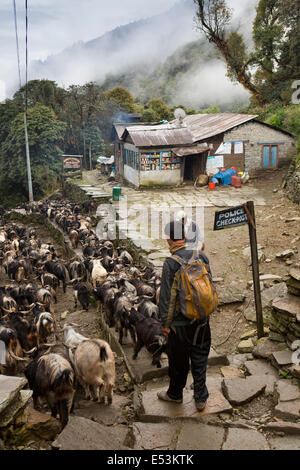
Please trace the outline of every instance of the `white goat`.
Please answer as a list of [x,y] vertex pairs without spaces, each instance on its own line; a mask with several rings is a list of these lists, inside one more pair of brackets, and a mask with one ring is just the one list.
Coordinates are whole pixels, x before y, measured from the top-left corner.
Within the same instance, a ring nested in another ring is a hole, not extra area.
[[101,283],[102,282],[106,279],[108,274],[106,270],[101,263],[101,261],[99,260],[93,260],[93,268],[91,272],[91,280],[94,288],[96,288],[96,283],[99,282]]
[[98,399],[98,402],[103,403],[105,402],[105,396],[107,396],[108,404],[112,404],[113,394],[113,390],[115,382],[115,362],[114,355],[109,345],[106,341],[99,339],[94,339],[92,340],[82,341],[75,350],[74,357],[75,370],[79,381],[85,390],[86,396],[87,399],[92,398]]

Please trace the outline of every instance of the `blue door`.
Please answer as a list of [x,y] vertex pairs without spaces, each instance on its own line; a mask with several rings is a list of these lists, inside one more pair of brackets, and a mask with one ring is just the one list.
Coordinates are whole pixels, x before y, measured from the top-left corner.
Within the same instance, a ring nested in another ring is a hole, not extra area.
[[270,146],[264,146],[263,151],[263,167],[269,167],[270,153]]
[[278,146],[276,145],[264,145],[263,148],[263,162],[262,164],[264,168],[271,167],[277,167],[278,153]]
[[276,167],[277,165],[278,148],[277,146],[272,146],[271,149],[271,165],[269,166],[273,167]]

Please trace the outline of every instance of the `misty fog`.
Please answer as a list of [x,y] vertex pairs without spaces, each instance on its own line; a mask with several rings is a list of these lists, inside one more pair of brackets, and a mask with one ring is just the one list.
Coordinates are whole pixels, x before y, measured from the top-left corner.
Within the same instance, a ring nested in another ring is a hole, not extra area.
[[[165,60],[179,48],[188,43],[203,37],[203,33],[196,29],[195,20],[195,6],[193,0],[182,0],[165,13],[119,27],[91,41],[86,42],[80,41],[80,30],[78,30],[78,42],[58,54],[50,56],[45,60],[31,62],[29,68],[28,79],[45,78],[54,80],[61,86],[66,87],[72,84],[83,84],[89,81],[96,81],[101,85],[108,75],[117,75],[131,73],[137,68],[147,77],[159,64],[163,66]],[[191,74],[181,77],[171,104],[181,103],[190,107],[201,107],[211,104],[229,105],[233,102],[246,103],[249,95],[241,86],[232,84],[226,76],[226,68],[222,61],[214,60],[200,66]],[[258,0],[241,1],[237,0],[229,0],[229,5],[236,9],[232,24],[239,25],[250,41],[252,21],[255,13],[255,6]],[[6,92],[11,95],[18,87],[14,70],[14,75],[5,80],[8,84]],[[0,82],[0,95],[4,93],[4,85]],[[133,85],[131,92],[140,87]]]

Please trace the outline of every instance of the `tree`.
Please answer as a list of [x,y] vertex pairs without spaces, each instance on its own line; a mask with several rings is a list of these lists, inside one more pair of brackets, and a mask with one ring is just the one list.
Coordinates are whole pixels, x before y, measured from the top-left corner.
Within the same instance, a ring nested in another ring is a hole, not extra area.
[[87,169],[89,165],[88,162],[86,140],[86,128],[91,119],[96,117],[100,103],[101,92],[99,87],[95,82],[90,82],[82,86],[75,85],[70,86],[67,90],[66,103],[66,114],[65,118],[67,122],[66,149],[68,152],[83,153],[84,161]]
[[135,110],[134,99],[130,92],[125,88],[121,86],[118,86],[114,88],[103,93],[104,97],[106,97],[108,100],[113,101],[119,105],[120,105],[120,109],[124,111],[129,113],[133,113]]
[[164,120],[170,120],[174,119],[173,113],[167,104],[163,100],[162,98],[155,97],[148,101],[145,107],[145,110],[142,116],[142,120],[146,122],[152,122]]
[[229,28],[232,12],[228,7],[225,0],[194,0],[197,8],[196,13],[198,28],[204,32],[208,40],[216,45],[227,63],[228,75],[232,80],[241,83],[252,95],[256,103],[263,105],[275,99],[280,101],[284,100],[285,92],[291,85],[291,81],[300,76],[300,33],[299,29],[300,13],[298,0],[260,0],[257,7],[257,13],[253,27],[254,50],[250,53],[245,44],[243,36],[236,31],[229,32]]
[[[57,83],[54,81],[44,79],[40,80],[36,79],[28,82],[27,87],[27,106],[30,107],[34,106],[36,104],[41,104],[48,107],[51,107],[57,115],[61,116],[61,113],[63,113],[65,97],[66,97],[66,91],[62,88],[58,87]],[[26,87],[22,86],[14,95],[14,101],[18,103],[20,106],[24,107],[24,99],[26,91]]]
[[89,162],[89,169],[91,163],[96,163],[96,158],[92,158],[95,157],[95,153],[100,153],[104,151],[105,149],[104,141],[103,141],[101,133],[98,126],[91,120],[87,123],[85,130],[85,137],[87,146],[89,150],[89,157],[91,157],[92,162]]
[[[65,124],[57,120],[53,110],[45,106],[38,104],[27,110],[27,121],[31,166],[34,197],[41,197],[47,188],[47,184],[51,181],[55,180],[61,171],[61,156],[62,152],[58,146],[62,144],[65,131]],[[2,143],[0,153],[0,183],[2,198],[3,196],[17,195],[26,200],[28,192],[24,131],[24,116],[21,112],[11,123],[9,133],[5,141]]]
[[209,108],[203,109],[198,112],[201,114],[216,114],[221,113],[221,112],[220,108],[216,105],[211,105]]

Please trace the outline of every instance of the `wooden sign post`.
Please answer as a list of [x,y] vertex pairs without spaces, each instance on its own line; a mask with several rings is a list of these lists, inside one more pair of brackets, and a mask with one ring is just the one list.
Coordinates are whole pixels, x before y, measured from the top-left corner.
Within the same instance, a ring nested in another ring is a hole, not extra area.
[[254,291],[256,310],[257,328],[258,338],[264,337],[264,330],[261,298],[258,255],[257,242],[257,238],[255,220],[255,213],[253,200],[243,205],[217,212],[215,214],[214,230],[220,230],[248,223],[251,250],[252,270],[253,275]]
[[82,178],[82,162],[83,156],[79,155],[62,155],[62,188],[64,192],[64,188],[65,178],[77,176],[81,176]]

